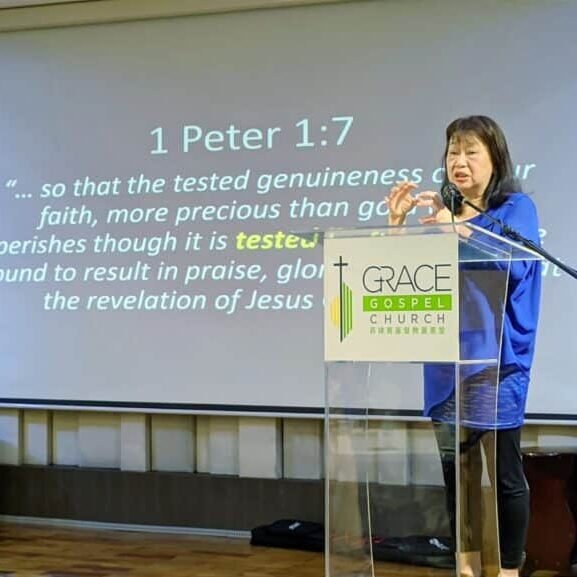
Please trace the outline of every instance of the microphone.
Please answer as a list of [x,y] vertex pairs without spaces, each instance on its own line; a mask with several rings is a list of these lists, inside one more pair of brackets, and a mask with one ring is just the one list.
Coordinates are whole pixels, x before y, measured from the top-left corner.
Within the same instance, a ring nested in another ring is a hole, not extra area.
[[457,186],[450,182],[441,188],[440,194],[444,205],[454,215],[459,213],[464,201],[464,197],[457,187]]

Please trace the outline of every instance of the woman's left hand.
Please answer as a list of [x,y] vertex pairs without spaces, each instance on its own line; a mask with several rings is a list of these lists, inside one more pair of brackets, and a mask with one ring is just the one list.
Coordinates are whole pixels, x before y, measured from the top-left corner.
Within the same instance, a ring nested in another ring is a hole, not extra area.
[[[420,220],[421,224],[452,224],[453,222],[457,223],[458,221],[454,219],[452,214],[448,208],[442,208],[428,217],[422,218]],[[467,238],[473,233],[467,226],[456,224],[455,229],[460,236]]]
[[438,193],[431,191],[425,191],[417,195],[417,200],[418,206],[428,207],[432,210],[431,214],[425,217],[419,218],[419,222],[422,224],[443,224],[452,222],[451,212],[445,207]]
[[446,208],[444,207],[434,212],[429,216],[421,218],[419,220],[421,224],[445,224],[452,223],[454,219],[452,213]]

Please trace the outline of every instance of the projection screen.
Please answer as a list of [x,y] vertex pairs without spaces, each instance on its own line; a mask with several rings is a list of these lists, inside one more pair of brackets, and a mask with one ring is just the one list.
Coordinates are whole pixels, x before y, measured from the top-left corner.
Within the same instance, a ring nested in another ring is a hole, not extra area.
[[[304,7],[17,32],[0,33],[1,102],[0,111],[0,398],[3,405],[88,406],[320,414],[323,403],[322,248],[316,237],[304,239],[289,233],[338,227],[383,226],[387,220],[384,197],[395,180],[413,179],[422,190],[439,189],[445,126],[455,117],[472,114],[492,115],[505,129],[520,181],[539,207],[544,247],[575,266],[577,196],[573,190],[577,127],[576,114],[577,4],[570,2],[461,2],[387,1]],[[572,363],[575,283],[555,267],[546,265],[541,323],[528,410],[532,418],[571,419],[577,412]],[[422,407],[419,391],[409,394],[403,409],[416,416]]]

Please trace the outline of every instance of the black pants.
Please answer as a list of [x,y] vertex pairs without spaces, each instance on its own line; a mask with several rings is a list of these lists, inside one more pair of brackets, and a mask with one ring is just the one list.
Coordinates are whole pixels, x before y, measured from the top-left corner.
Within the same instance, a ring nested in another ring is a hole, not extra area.
[[[461,464],[461,503],[468,503],[467,524],[461,524],[461,544],[464,551],[481,551],[482,530],[481,511],[481,488],[482,466],[481,446],[482,444],[488,461],[492,460],[490,456],[495,451],[496,467],[496,479],[490,479],[496,491],[498,517],[501,566],[507,570],[521,567],[529,520],[529,489],[523,470],[520,442],[521,428],[490,431],[462,428],[459,449]],[[456,540],[456,481],[455,458],[455,428],[453,424],[434,423],[435,432],[440,452],[446,492],[447,505],[453,539]]]

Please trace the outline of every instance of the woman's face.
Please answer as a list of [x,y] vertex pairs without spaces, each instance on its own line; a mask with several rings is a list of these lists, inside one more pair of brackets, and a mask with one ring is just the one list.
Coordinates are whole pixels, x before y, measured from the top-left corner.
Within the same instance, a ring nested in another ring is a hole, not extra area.
[[481,198],[491,179],[493,171],[493,166],[488,148],[478,137],[471,133],[458,135],[451,139],[448,146],[446,159],[447,177],[449,181],[457,186],[463,195],[471,201]]

